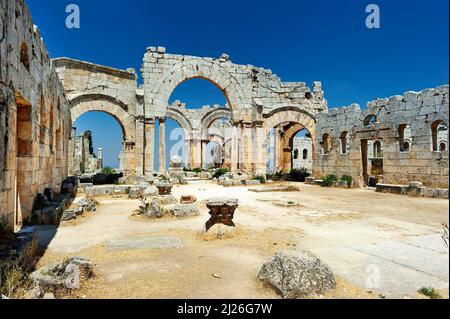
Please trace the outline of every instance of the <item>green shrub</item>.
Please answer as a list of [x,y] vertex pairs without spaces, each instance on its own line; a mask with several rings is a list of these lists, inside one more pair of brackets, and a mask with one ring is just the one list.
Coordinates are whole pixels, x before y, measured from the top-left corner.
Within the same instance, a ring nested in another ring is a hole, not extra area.
[[307,169],[306,168],[302,168],[300,169],[295,169],[291,170],[290,175],[292,180],[300,182],[305,182],[306,178],[312,175],[307,171]]
[[193,172],[198,174],[202,172],[202,169],[200,168],[196,168],[192,169],[192,173]]
[[266,177],[262,175],[259,175],[255,177],[255,180],[257,180],[261,182],[261,184],[265,184],[267,182]]
[[348,187],[350,187],[348,188],[352,187],[353,183],[353,178],[351,176],[345,175],[341,177],[341,181],[346,182]]
[[321,183],[321,186],[324,187],[330,187],[332,186],[338,181],[338,177],[336,175],[332,174],[326,176]]
[[442,297],[434,288],[430,288],[424,287],[425,288],[421,288],[418,292],[423,295],[428,297],[431,299],[442,299]]
[[216,170],[213,176],[213,178],[219,178],[224,175],[230,172],[229,171],[229,170],[224,168],[220,168]]
[[114,172],[113,168],[109,167],[104,167],[102,170],[102,174],[106,175],[110,175],[114,174]]

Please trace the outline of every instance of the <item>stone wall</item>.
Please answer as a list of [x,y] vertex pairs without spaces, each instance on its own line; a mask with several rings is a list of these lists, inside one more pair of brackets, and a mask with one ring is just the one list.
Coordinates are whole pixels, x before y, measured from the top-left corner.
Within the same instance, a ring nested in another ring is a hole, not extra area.
[[67,176],[67,160],[68,142],[71,130],[71,120],[69,104],[52,62],[49,56],[39,30],[33,23],[28,8],[23,0],[2,0],[0,4],[0,135],[2,139],[0,146],[0,218],[8,220],[10,227],[16,227],[29,217],[32,211],[35,196],[46,188],[53,188],[57,193],[60,189],[61,183]]
[[312,172],[313,164],[313,139],[306,137],[298,137],[293,139],[293,169],[305,169],[309,172]]
[[378,175],[379,181],[390,184],[407,184],[412,181],[419,181],[427,186],[448,188],[448,174],[449,166],[448,148],[441,149],[443,143],[448,143],[449,101],[448,85],[431,89],[427,89],[420,92],[408,92],[401,96],[395,96],[385,99],[381,99],[368,103],[368,108],[363,110],[357,105],[334,109],[320,114],[317,119],[316,134],[316,158],[314,162],[315,177],[322,177],[327,174],[351,175],[359,186],[364,186],[371,175]]
[[78,136],[76,136],[75,141],[75,147],[73,165],[73,174],[78,176],[82,174],[89,173],[94,173],[102,169],[102,162],[103,152],[102,148],[98,149],[98,156],[94,153],[93,144],[92,132],[87,131]]

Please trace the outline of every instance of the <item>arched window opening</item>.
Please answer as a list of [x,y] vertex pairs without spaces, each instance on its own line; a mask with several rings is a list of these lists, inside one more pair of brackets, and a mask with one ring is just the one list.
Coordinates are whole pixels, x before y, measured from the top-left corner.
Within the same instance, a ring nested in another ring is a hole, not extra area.
[[444,152],[447,151],[447,145],[445,143],[441,143],[440,146],[440,152]]
[[307,160],[308,158],[308,151],[309,150],[305,149],[303,151],[303,160]]
[[377,116],[373,114],[372,114],[368,116],[367,116],[364,121],[364,126],[369,126],[377,123],[378,121]]
[[441,141],[447,141],[448,137],[448,127],[444,123],[442,120],[438,120],[434,122],[433,122],[431,127],[432,131],[432,151],[437,152],[441,151],[440,148],[440,144],[444,143],[445,144],[446,143]]
[[299,151],[300,150],[296,149],[294,151],[294,158],[296,161],[299,157]]
[[404,142],[403,147],[403,152],[408,152],[410,151],[410,147],[411,147],[409,142]]
[[400,126],[399,124],[399,144],[400,152],[409,152],[411,147],[411,143],[409,141],[413,140],[412,139],[411,127],[409,125],[405,124],[401,124]]

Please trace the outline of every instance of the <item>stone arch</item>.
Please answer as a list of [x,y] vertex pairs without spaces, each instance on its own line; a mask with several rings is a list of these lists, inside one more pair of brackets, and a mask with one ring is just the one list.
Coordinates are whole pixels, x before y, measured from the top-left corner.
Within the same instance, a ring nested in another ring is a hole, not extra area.
[[263,126],[266,134],[268,134],[271,129],[281,124],[286,123],[297,123],[302,125],[310,134],[312,139],[314,140],[315,134],[315,119],[316,119],[315,115],[304,110],[288,107],[284,107],[276,110],[272,112],[268,115],[264,121]]
[[[315,145],[314,146],[315,138],[315,116],[305,110],[300,109],[296,107],[280,107],[269,114],[264,121],[263,126],[267,142],[271,129],[282,126],[284,125],[286,129],[283,136],[279,142],[282,147],[275,150],[275,170],[281,169],[288,172],[292,167],[292,151],[291,151],[293,139],[297,133],[304,129],[308,131],[311,137],[314,151]],[[268,159],[269,157],[267,153],[267,147],[262,151],[266,154],[265,158]],[[313,151],[313,157],[316,152]]]
[[89,112],[103,112],[113,116],[122,128],[123,136],[124,141],[134,141],[135,137],[135,119],[126,111],[125,111],[123,103],[109,96],[97,94],[89,94],[85,95],[79,95],[71,99],[71,110],[72,122],[75,123],[78,118],[82,115]]
[[213,110],[208,113],[202,118],[201,123],[202,138],[204,139],[208,139],[208,130],[215,121],[222,118],[228,118],[232,119],[232,113],[230,109],[226,108],[218,108]]
[[167,109],[167,113],[166,117],[175,120],[180,126],[184,131],[185,135],[184,137],[186,141],[192,138],[192,132],[193,128],[192,124],[188,118],[180,111],[176,109],[172,108]]
[[156,83],[152,91],[154,98],[153,107],[158,110],[162,110],[164,116],[167,112],[170,97],[175,89],[181,84],[189,80],[197,78],[207,80],[216,86],[225,96],[229,107],[234,111],[238,110],[246,103],[247,97],[244,90],[240,86],[236,79],[224,68],[212,62],[204,60],[200,58],[187,58],[173,66],[170,70],[166,71]]

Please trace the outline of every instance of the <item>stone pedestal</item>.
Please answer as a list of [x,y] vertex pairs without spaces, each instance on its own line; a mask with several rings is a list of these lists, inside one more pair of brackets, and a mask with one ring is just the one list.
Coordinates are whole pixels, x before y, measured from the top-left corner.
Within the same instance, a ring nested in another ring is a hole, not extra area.
[[206,224],[206,231],[216,224],[223,224],[228,226],[235,227],[233,220],[235,211],[238,207],[238,200],[230,198],[214,198],[207,201],[206,206],[210,211],[209,213],[211,216],[210,220]]
[[172,185],[168,183],[160,183],[155,186],[158,188],[159,194],[161,196],[167,195],[171,195],[171,190],[172,192],[173,185]]

